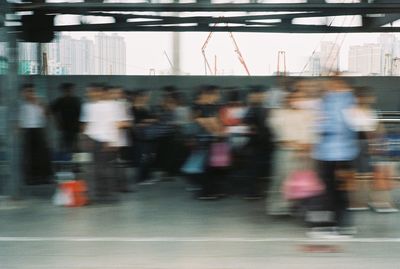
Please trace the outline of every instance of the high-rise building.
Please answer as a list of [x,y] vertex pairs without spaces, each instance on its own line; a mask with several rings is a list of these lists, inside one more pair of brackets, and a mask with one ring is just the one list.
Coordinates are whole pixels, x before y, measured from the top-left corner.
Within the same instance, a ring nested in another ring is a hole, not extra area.
[[[126,74],[126,46],[124,38],[115,34],[111,35],[106,35],[101,33],[96,36],[94,41],[85,37],[77,39],[67,35],[61,35],[52,43],[47,44],[43,46],[41,58],[45,52],[47,60],[46,64],[47,68],[47,74],[52,75],[61,75],[65,74],[72,75],[92,75],[96,74],[103,75],[122,75]],[[39,64],[37,60],[38,55],[37,45],[32,43],[20,43],[20,73],[25,74],[38,74]]]
[[320,56],[319,54],[320,61],[321,73],[326,75],[327,74],[334,72],[338,72],[339,70],[339,57],[340,49],[338,45],[333,42],[327,41],[323,41],[325,42],[321,42],[320,49]]
[[349,49],[349,64],[348,71],[352,73],[356,73],[362,75],[378,75],[382,74],[382,66],[383,52],[382,48],[380,44],[363,44],[365,45],[351,46]]
[[82,75],[86,75],[95,74],[94,65],[94,45],[93,41],[86,38],[76,39],[66,35],[61,35],[56,42],[51,43],[46,45],[46,50],[48,61],[48,70],[49,74],[59,74]]
[[19,49],[18,47],[19,53],[19,73],[27,75],[38,74],[40,73],[39,69],[39,65],[37,51],[38,47],[37,49],[38,44],[33,43],[21,42],[22,43],[18,43]]
[[86,75],[95,74],[95,45],[93,41],[83,37],[77,42],[78,56],[77,62],[79,63],[78,70],[77,70],[79,74],[84,74]]
[[389,54],[393,55],[395,51],[395,44],[397,40],[394,34],[381,34],[378,39],[379,44],[381,44],[382,48],[384,54]]
[[315,52],[309,59],[308,66],[307,75],[314,76],[320,76],[321,74],[321,63],[320,54],[319,52]]
[[111,35],[107,35],[100,33],[95,36],[95,60],[96,74],[103,75],[126,75],[126,46],[124,38],[119,36],[116,34]]

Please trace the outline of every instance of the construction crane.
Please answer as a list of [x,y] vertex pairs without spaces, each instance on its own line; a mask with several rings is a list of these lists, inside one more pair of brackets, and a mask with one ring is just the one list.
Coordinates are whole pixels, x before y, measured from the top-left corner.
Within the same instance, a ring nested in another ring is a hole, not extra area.
[[[216,57],[215,55],[215,60],[214,73],[211,66],[207,58],[206,53],[206,49],[210,40],[211,40],[213,34],[212,30],[207,37],[201,49],[204,60],[205,66],[205,73],[207,76],[207,69],[211,75],[212,74],[216,75],[217,74],[216,61]],[[248,68],[244,58],[242,54],[234,36],[232,32],[229,32],[230,39],[231,39],[234,46],[234,50],[238,57],[238,59],[241,64],[244,68],[248,76],[249,75],[250,77],[250,72]],[[212,26],[214,27],[219,23],[216,23]],[[225,24],[228,26],[228,23]]]

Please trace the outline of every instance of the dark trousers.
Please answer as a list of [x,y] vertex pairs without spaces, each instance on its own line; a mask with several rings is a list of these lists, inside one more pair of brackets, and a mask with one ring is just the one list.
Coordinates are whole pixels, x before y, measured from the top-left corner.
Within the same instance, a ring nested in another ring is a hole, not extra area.
[[127,168],[130,166],[130,162],[129,157],[127,151],[129,151],[131,147],[120,147],[119,149],[118,147],[116,167],[117,179],[117,190],[120,191],[127,191],[129,188],[129,184],[128,179],[126,173]]
[[248,196],[263,196],[268,193],[269,188],[270,184],[270,180],[272,165],[272,150],[268,149],[252,147],[250,151],[250,155],[247,161],[247,174],[246,191]]
[[334,161],[319,161],[318,164],[318,170],[320,178],[324,181],[326,187],[326,191],[325,196],[323,200],[323,210],[329,211],[333,213],[333,224],[339,226],[350,226],[352,223],[351,219],[347,210],[349,203],[348,192],[346,191],[345,182],[346,179],[341,178],[337,175],[343,172],[351,172],[352,166],[352,162]]
[[135,148],[138,160],[138,170],[136,180],[137,184],[138,183],[148,180],[150,177],[152,169],[154,165],[155,156],[154,147],[154,142],[152,141],[143,141],[139,140],[135,142],[136,144]]
[[78,132],[67,130],[62,130],[61,133],[60,146],[59,146],[61,151],[67,153],[72,153],[77,151],[78,149],[77,143],[78,141]]
[[24,174],[25,180],[28,185],[33,185],[50,183],[51,179],[52,171],[50,153],[45,136],[44,129],[40,128],[24,128],[23,131],[23,140],[22,144],[23,149],[22,160]]
[[92,140],[93,145],[92,149],[94,165],[93,182],[93,192],[95,199],[102,200],[111,197],[115,194],[117,178],[116,168],[113,162],[116,159],[117,153],[114,149],[105,149],[104,143]]
[[202,189],[202,191],[201,195],[208,196],[216,196],[220,195],[225,194],[226,188],[225,186],[226,182],[226,177],[228,170],[227,168],[208,168],[206,172],[199,177]]

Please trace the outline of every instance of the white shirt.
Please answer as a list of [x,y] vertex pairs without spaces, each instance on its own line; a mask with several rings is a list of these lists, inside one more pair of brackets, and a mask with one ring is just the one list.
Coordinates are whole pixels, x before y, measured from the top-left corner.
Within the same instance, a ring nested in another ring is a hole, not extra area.
[[44,108],[37,104],[27,103],[25,103],[21,105],[19,115],[19,124],[21,128],[44,128],[46,123],[45,117],[45,113]]
[[[115,116],[115,120],[118,122],[131,121],[133,119],[128,110],[127,104],[125,101],[121,100],[118,100],[114,101],[110,101],[113,105],[113,110],[112,110]],[[120,147],[130,146],[129,145],[128,134],[126,129],[117,128],[118,136],[118,138],[115,146]]]
[[294,142],[306,144],[312,144],[316,142],[317,137],[314,131],[315,122],[316,114],[311,110],[303,110],[281,109],[277,109],[272,111],[270,119],[268,120],[276,135],[276,140],[283,142]]
[[345,119],[352,129],[356,131],[371,132],[376,130],[378,125],[378,118],[377,114],[374,110],[370,109],[362,109],[355,107],[352,108],[344,111],[344,117]]
[[81,119],[80,121],[87,124],[84,133],[91,138],[97,141],[107,143],[114,147],[120,147],[126,145],[127,141],[127,138],[123,139],[122,138],[120,130],[118,127],[118,123],[122,121],[127,121],[129,119],[126,113],[126,108],[124,104],[118,101],[111,101],[102,101],[84,104],[83,106]]

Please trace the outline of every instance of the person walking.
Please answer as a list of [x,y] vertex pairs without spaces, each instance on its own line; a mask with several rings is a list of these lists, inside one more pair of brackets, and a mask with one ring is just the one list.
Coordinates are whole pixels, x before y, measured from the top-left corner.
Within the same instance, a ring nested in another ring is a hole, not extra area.
[[339,77],[335,77],[326,82],[326,92],[321,101],[317,124],[317,132],[319,135],[319,140],[316,144],[313,151],[313,158],[317,161],[317,165],[320,178],[324,181],[326,188],[326,193],[324,198],[322,212],[310,212],[308,219],[314,226],[322,223],[323,225],[328,226],[327,230],[322,232],[345,234],[351,234],[355,232],[354,224],[347,210],[349,206],[349,201],[348,192],[354,179],[353,162],[357,156],[359,151],[356,131],[352,129],[345,116],[345,112],[356,104],[356,100],[351,87]]
[[52,170],[50,154],[45,132],[46,122],[46,107],[40,102],[36,92],[34,84],[24,84],[22,90],[23,102],[20,108],[19,115],[19,126],[22,133],[22,147],[23,155],[22,160],[25,182],[29,185],[47,184],[51,182]]

